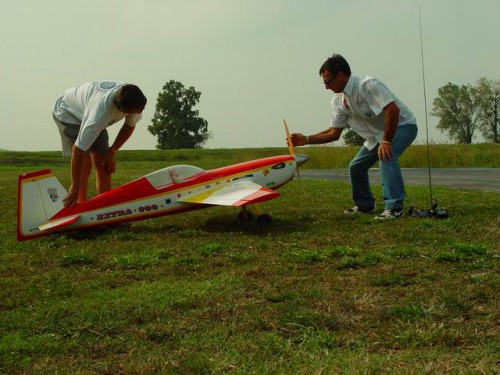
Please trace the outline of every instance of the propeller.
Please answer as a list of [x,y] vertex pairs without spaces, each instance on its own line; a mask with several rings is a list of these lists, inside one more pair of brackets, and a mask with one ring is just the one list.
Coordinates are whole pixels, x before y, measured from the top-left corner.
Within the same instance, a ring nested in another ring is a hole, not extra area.
[[296,155],[295,150],[292,142],[291,137],[286,120],[284,119],[283,119],[285,131],[286,135],[287,143],[289,150],[290,153],[295,159]]
[[288,146],[290,154],[295,158],[297,164],[296,173],[301,185],[305,196],[306,192],[305,189],[298,167],[302,165],[309,160],[309,156],[305,155],[297,155],[294,148],[291,137],[286,120],[284,119],[283,119],[286,136]]

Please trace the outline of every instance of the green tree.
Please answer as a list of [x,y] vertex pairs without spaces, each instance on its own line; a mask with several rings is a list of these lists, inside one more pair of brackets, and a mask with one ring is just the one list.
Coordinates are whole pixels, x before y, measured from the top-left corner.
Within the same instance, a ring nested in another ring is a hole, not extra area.
[[344,130],[343,135],[343,139],[346,145],[351,146],[360,146],[364,144],[365,139],[359,135],[353,130],[349,127],[348,127]]
[[479,124],[479,108],[475,100],[476,96],[473,88],[469,85],[457,85],[450,82],[438,89],[438,96],[434,100],[431,115],[439,117],[439,121],[437,128],[443,133],[447,132],[450,139],[458,143],[472,143],[475,132]]
[[199,116],[199,111],[192,109],[199,101],[201,93],[195,90],[192,86],[186,89],[182,83],[170,79],[163,87],[163,91],[158,95],[155,113],[152,121],[152,125],[148,126],[149,132],[158,137],[156,149],[186,149],[201,148],[211,136],[208,130],[208,122]]
[[479,128],[485,139],[493,143],[499,143],[500,141],[499,129],[500,115],[500,80],[495,81],[484,78],[480,78],[477,83],[475,90],[476,101],[479,106],[479,113],[480,123]]

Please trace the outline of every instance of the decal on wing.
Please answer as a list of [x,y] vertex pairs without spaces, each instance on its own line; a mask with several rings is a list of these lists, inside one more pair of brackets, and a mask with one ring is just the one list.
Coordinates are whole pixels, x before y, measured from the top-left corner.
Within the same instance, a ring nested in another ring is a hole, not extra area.
[[178,200],[180,202],[215,205],[232,206],[239,206],[257,203],[273,199],[278,197],[279,193],[250,181],[242,181],[240,180],[219,188],[212,188],[200,193],[184,197]]

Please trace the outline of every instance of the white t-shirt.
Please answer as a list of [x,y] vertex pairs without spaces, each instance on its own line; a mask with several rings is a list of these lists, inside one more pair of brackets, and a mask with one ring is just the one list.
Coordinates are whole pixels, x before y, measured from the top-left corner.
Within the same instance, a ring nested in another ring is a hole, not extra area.
[[338,128],[344,128],[348,125],[357,133],[366,140],[364,146],[371,150],[382,140],[384,134],[385,122],[383,108],[391,102],[395,102],[400,109],[398,126],[405,124],[416,124],[416,118],[407,106],[401,101],[389,90],[385,84],[372,77],[366,76],[357,77],[351,75],[345,88],[343,93],[336,93],[331,101],[332,111],[331,127]]
[[109,126],[125,118],[125,124],[129,126],[134,127],[141,118],[141,114],[127,114],[118,110],[114,102],[114,98],[115,94],[124,83],[113,81],[96,81],[71,88],[65,91],[62,96],[57,99],[54,106],[53,112],[56,118],[65,123],[71,124],[80,125],[80,130],[75,145],[80,149],[84,151],[88,150],[97,138],[100,133]]

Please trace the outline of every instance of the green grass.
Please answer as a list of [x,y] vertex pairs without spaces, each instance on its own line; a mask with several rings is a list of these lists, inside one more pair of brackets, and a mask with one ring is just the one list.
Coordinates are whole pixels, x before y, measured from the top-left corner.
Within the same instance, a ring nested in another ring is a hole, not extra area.
[[[237,210],[221,207],[134,223],[130,227],[95,233],[58,235],[24,242],[16,242],[16,178],[28,166],[36,169],[53,163],[37,154],[23,156],[30,162],[2,169],[0,177],[0,373],[11,374],[375,374],[491,374],[499,373],[499,288],[500,194],[438,188],[432,191],[451,215],[447,220],[403,218],[395,222],[375,222],[371,216],[345,217],[341,211],[351,203],[349,185],[339,182],[305,180],[306,195],[296,180],[280,189],[282,196],[259,207],[274,217],[273,226],[265,228],[237,221]],[[121,161],[132,169],[120,168],[113,182],[117,184],[152,171],[162,152],[130,152],[122,153],[137,161]],[[407,198],[419,207],[428,204],[428,188],[408,186]],[[215,153],[194,163],[210,169],[224,159],[224,152],[215,157]],[[70,177],[66,165],[54,163],[59,178],[67,185]],[[226,161],[233,162],[230,150],[226,152]],[[381,190],[376,185],[373,192],[380,198]],[[166,164],[179,164],[169,159]]]
[[[195,165],[205,169],[214,168],[259,158],[282,154],[288,154],[288,148],[264,148],[250,149],[161,150],[143,150],[135,151],[123,150],[118,153],[119,167],[123,170],[131,170],[150,171],[170,165],[183,164]],[[427,168],[429,159],[433,168],[496,168],[500,166],[500,144],[443,145],[433,144],[428,147],[424,145],[414,145],[409,148],[400,159],[401,166],[407,168]],[[69,158],[63,158],[60,152],[17,152],[0,150],[0,170],[27,171],[34,168],[68,169],[69,164]],[[311,159],[301,169],[329,169],[346,168],[352,158],[357,152],[359,147],[319,147],[297,147],[297,152],[309,155]]]

